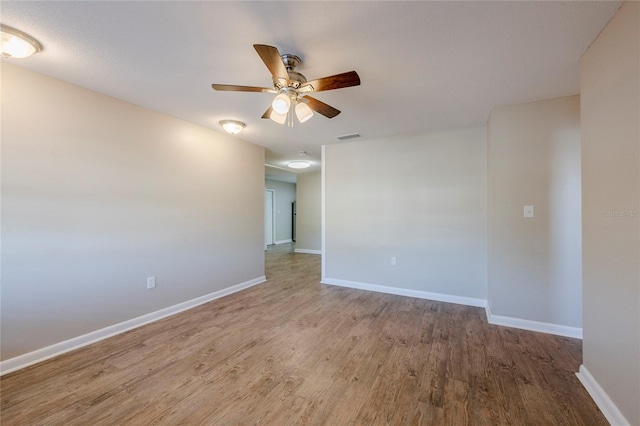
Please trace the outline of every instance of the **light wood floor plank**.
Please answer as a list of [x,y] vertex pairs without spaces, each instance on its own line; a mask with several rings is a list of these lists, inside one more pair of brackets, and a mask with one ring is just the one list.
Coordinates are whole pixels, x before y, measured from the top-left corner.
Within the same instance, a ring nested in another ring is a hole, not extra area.
[[581,362],[581,340],[572,339],[488,325],[483,309],[323,285],[319,283],[320,259],[317,255],[293,253],[291,244],[272,247],[267,254],[265,283],[0,378],[0,422],[4,425],[237,425],[248,424],[285,425],[607,425],[606,420],[574,376]]

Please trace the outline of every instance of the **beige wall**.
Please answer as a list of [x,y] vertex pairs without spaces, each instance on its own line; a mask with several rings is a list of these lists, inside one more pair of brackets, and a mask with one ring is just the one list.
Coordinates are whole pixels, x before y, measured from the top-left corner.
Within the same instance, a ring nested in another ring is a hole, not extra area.
[[[263,227],[264,149],[242,140],[10,65],[3,61],[1,87],[2,137],[2,356],[3,360],[256,278],[264,275]],[[145,278],[156,275],[157,287],[147,291]]]
[[584,320],[583,364],[616,405],[630,424],[640,425],[640,230],[638,213],[640,206],[640,3],[628,1],[623,5],[581,59],[582,157],[583,205],[583,266]]
[[[371,284],[471,298],[486,299],[486,130],[483,126],[426,134],[418,134],[325,146],[325,278]],[[390,257],[397,257],[397,266],[390,265]]]
[[292,204],[296,199],[296,184],[270,180],[265,180],[265,187],[268,189],[273,189],[275,192],[276,213],[275,211],[276,225],[275,243],[289,241],[292,239]]
[[[579,95],[537,102],[496,108],[491,112],[488,123],[488,303],[492,314],[577,328],[582,327],[581,259],[580,113]],[[534,205],[534,218],[523,218],[524,205]]]
[[319,251],[322,249],[321,232],[321,173],[319,172],[297,174],[297,213],[296,250],[306,250]]

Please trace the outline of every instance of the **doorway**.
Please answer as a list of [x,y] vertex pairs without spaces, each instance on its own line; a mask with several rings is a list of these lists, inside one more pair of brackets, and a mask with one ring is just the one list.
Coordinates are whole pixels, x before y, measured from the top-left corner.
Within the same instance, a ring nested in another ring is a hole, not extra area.
[[265,232],[265,251],[269,245],[273,245],[275,241],[275,191],[270,189],[265,189]]

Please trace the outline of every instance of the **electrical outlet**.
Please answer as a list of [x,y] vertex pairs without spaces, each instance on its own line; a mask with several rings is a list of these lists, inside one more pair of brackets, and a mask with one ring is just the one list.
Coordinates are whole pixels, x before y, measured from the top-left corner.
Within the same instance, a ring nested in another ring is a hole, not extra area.
[[397,262],[397,260],[395,256],[390,258],[390,263],[392,266],[396,266]]
[[153,276],[147,278],[147,289],[151,289],[155,288],[156,285],[155,278],[156,280],[155,276]]

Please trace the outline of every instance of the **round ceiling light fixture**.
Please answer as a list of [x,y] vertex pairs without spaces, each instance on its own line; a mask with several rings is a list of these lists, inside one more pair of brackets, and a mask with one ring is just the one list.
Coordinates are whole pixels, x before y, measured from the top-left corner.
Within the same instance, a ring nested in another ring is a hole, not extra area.
[[42,50],[42,45],[34,38],[23,32],[0,23],[1,43],[1,54],[6,58],[26,58]]
[[223,120],[219,122],[219,123],[227,133],[234,135],[242,131],[245,127],[246,125],[243,123],[239,121],[231,120]]
[[294,169],[304,169],[310,167],[311,164],[308,162],[306,161],[296,160],[288,163],[288,167]]

